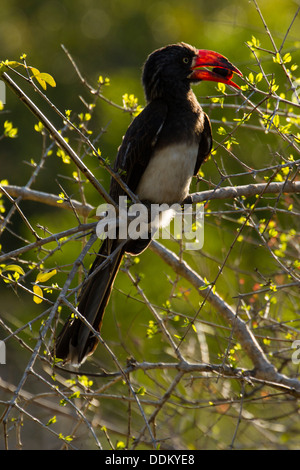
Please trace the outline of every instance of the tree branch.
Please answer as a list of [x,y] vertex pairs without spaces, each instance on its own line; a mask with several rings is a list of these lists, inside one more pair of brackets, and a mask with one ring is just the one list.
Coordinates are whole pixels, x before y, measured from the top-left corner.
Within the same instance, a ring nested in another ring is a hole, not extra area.
[[289,378],[284,375],[279,373],[273,365],[268,360],[253,334],[249,329],[247,325],[236,313],[218,294],[213,292],[205,283],[201,277],[183,260],[178,257],[172,252],[160,244],[156,241],[151,242],[150,249],[157,254],[179,275],[185,278],[196,289],[200,296],[207,300],[222,316],[228,325],[229,323],[233,329],[233,332],[254,365],[253,375],[258,378],[264,380],[285,385],[291,388],[293,393],[300,397],[300,381],[295,379]]
[[271,194],[288,193],[300,193],[300,182],[293,182],[288,181],[284,182],[263,183],[255,184],[251,184],[233,187],[229,186],[212,190],[205,191],[199,192],[192,194],[193,202],[200,203],[208,200],[217,199],[232,199],[236,197],[242,197],[240,196],[249,197],[259,195],[263,193],[268,194],[273,193]]
[[[263,193],[268,194],[278,194],[282,193],[287,194],[300,193],[300,181],[292,182],[287,181],[283,182],[264,183],[243,185],[234,187],[228,186],[216,189],[199,192],[191,194],[192,199],[195,204],[214,199],[232,199],[243,196],[248,197],[252,197]],[[43,203],[52,206],[60,207],[65,209],[72,210],[72,205],[80,215],[86,217],[95,208],[89,204],[84,204],[72,198],[70,202],[66,201],[62,201],[59,205],[57,201],[61,199],[60,196],[30,189],[31,188],[20,187],[12,185],[3,185],[8,194],[14,197],[20,196],[25,200],[30,200]]]
[[69,200],[71,201],[61,199],[59,195],[52,194],[39,191],[24,187],[21,187],[13,185],[3,185],[3,187],[7,192],[11,196],[16,197],[20,196],[25,200],[29,200],[42,203],[48,205],[66,209],[73,210],[72,207],[75,208],[78,213],[84,217],[87,217],[94,208],[91,204],[84,204],[74,199]]

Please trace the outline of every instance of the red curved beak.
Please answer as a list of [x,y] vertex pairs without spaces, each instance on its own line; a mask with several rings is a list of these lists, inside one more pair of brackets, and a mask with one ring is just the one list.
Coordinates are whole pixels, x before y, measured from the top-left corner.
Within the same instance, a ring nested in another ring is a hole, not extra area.
[[[229,62],[227,58],[216,52],[208,50],[198,50],[197,56],[193,59],[192,68],[191,66],[192,72],[189,77],[193,81],[212,81],[224,83],[238,89],[241,89],[238,85],[231,80],[234,73],[242,76],[242,74],[234,65]],[[212,67],[212,69],[204,69],[203,71],[203,67]]]

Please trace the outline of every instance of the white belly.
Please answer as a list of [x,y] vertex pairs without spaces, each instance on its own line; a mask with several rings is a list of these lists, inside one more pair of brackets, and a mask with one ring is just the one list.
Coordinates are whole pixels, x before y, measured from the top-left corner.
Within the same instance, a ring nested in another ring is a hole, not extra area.
[[196,163],[198,149],[198,145],[173,144],[173,146],[169,146],[156,152],[151,159],[140,181],[136,192],[140,200],[147,200],[154,203],[163,203],[172,204],[178,202],[182,202],[189,192],[189,188]]

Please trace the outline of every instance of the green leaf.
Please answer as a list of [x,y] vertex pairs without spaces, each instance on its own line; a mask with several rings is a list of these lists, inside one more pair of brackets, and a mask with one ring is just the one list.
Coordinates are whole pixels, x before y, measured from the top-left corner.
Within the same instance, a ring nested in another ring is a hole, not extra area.
[[18,129],[13,127],[13,123],[7,120],[4,123],[4,134],[6,137],[13,138],[17,137],[17,135]]
[[280,53],[276,53],[275,57],[274,55],[273,58],[274,63],[276,63],[280,64],[281,62],[281,58]]
[[291,54],[290,53],[286,53],[283,57],[283,63],[287,63],[291,62],[292,58]]
[[256,37],[252,35],[251,41],[247,41],[247,44],[251,47],[256,47],[254,48],[260,47],[260,42]]
[[71,442],[73,439],[73,437],[69,435],[68,436],[64,436],[61,432],[59,435],[59,439],[61,439],[67,442]]
[[41,288],[37,285],[34,285],[33,287],[33,291],[35,295],[33,296],[33,300],[36,304],[40,304],[43,300],[43,292]]
[[42,132],[44,128],[43,124],[40,122],[38,122],[38,123],[34,125],[34,128],[36,132]]
[[122,450],[126,448],[126,446],[124,442],[122,441],[118,441],[116,447],[117,450]]
[[19,265],[11,264],[13,265],[8,265],[2,268],[1,266],[1,270],[4,271],[11,271],[19,273],[21,275],[25,275],[25,273],[22,267],[18,266]]
[[219,127],[217,131],[218,134],[221,135],[227,135],[227,131],[223,128],[225,127]]
[[56,85],[56,83],[54,79],[50,74],[46,73],[41,73],[38,69],[34,67],[30,67],[33,74],[32,77],[33,79],[34,77],[45,91],[47,87],[47,82],[50,86],[55,87]]
[[224,83],[221,83],[219,82],[217,87],[218,91],[219,91],[224,94],[226,90],[226,87]]
[[104,79],[102,75],[100,75],[98,79],[98,83],[101,85],[109,86],[110,84],[110,79],[106,77]]
[[46,73],[40,73],[39,76],[39,78],[48,84],[52,87],[56,87],[56,83],[54,79],[50,74]]
[[19,62],[15,61],[4,60],[6,61],[1,61],[0,67],[0,71],[3,68],[8,67],[6,66],[13,68],[15,68],[19,66],[20,65],[24,65]]
[[254,75],[251,71],[248,76],[249,81],[250,83],[254,83]]
[[54,270],[44,273],[40,272],[37,276],[36,281],[36,283],[41,282],[45,282],[58,273],[57,272],[55,268]]
[[280,85],[276,85],[275,80],[276,79],[272,79],[270,82],[270,91],[271,93],[275,93],[278,90],[279,86]]
[[88,377],[84,375],[80,377],[78,377],[78,381],[85,387],[88,388],[92,386],[93,385],[93,381],[88,378]]
[[52,424],[56,423],[57,419],[56,420],[56,416],[54,416],[50,419],[49,419],[48,423],[45,425],[48,426]]

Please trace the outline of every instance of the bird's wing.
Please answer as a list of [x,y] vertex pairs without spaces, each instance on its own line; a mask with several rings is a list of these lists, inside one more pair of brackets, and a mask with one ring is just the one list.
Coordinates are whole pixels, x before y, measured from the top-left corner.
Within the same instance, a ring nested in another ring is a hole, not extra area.
[[[166,104],[161,100],[154,100],[146,106],[142,112],[133,120],[127,131],[119,148],[114,167],[115,171],[119,172],[122,179],[134,193],[145,169],[146,168],[153,153],[166,119],[168,108]],[[126,195],[116,180],[112,177],[110,189],[110,194],[117,203],[119,195]]]
[[210,154],[212,147],[212,133],[211,124],[209,119],[205,112],[204,114],[204,123],[199,145],[197,159],[194,171],[194,176],[196,176],[199,170],[202,163],[207,159]]

